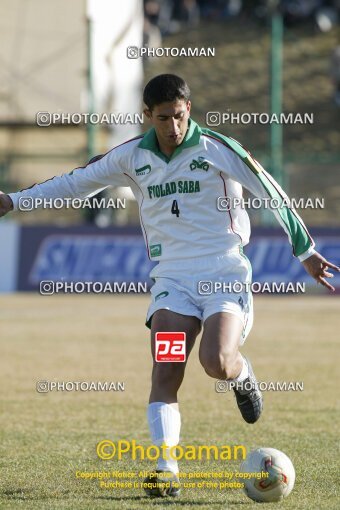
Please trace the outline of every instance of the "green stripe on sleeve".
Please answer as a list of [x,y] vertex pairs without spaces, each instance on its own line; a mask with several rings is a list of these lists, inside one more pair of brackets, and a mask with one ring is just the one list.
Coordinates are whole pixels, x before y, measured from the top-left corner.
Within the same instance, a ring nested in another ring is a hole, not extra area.
[[[260,182],[270,198],[275,198],[282,204],[283,199],[290,200],[287,196],[276,182],[262,167],[240,143],[233,139],[207,129],[202,129],[202,133],[210,136],[218,140],[237,154],[240,158],[248,167]],[[309,248],[314,246],[314,242],[309,234],[307,229],[302,220],[293,208],[284,205],[272,210],[281,225],[287,234],[293,249],[293,254],[297,257],[306,252]]]

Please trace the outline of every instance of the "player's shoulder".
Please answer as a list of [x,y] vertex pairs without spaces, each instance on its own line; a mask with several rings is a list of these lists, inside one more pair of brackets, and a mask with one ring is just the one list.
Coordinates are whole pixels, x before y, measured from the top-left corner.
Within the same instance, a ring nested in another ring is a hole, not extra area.
[[123,153],[132,151],[137,147],[138,147],[140,143],[143,139],[145,135],[145,133],[143,133],[123,142],[112,149],[112,150],[116,150],[116,149]]
[[203,137],[215,144],[216,150],[220,151],[221,149],[227,151],[228,155],[233,155],[234,158],[237,157],[250,168],[257,173],[261,172],[263,168],[248,149],[240,143],[240,142],[233,138],[211,130],[207,128],[201,128]]
[[250,153],[240,142],[233,138],[217,132],[212,130],[208,128],[201,128],[202,135],[207,141],[209,143],[218,147],[223,147],[235,153],[242,158],[244,158]]
[[143,135],[139,135],[135,137],[121,143],[113,147],[105,153],[96,155],[89,160],[88,164],[96,162],[106,157],[121,155],[127,155],[131,153],[139,144],[143,138]]

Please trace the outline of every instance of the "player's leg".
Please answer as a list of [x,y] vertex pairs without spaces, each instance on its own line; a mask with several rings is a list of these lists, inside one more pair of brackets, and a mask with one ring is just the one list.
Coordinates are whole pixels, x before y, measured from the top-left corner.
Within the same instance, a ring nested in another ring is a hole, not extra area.
[[210,376],[217,379],[226,379],[234,382],[234,389],[239,409],[244,419],[249,423],[254,423],[259,419],[263,405],[261,392],[259,391],[256,379],[249,361],[244,358],[239,351],[240,339],[241,339],[244,326],[239,316],[226,312],[219,312],[209,316],[204,323],[204,328],[199,353],[200,361],[206,372]]
[[[155,338],[156,332],[166,332],[177,331],[186,333],[186,360],[187,360],[201,327],[201,321],[196,317],[183,315],[164,309],[160,309],[153,314],[151,328],[151,347],[153,359],[152,382],[148,410],[148,421],[153,444],[159,446],[166,444],[169,448],[177,445],[179,440],[181,421],[177,398],[177,393],[184,377],[186,362],[163,362],[159,363],[155,361]],[[159,458],[156,471],[178,473],[178,462],[169,457],[169,452],[164,450],[164,458]],[[150,495],[161,496],[159,485]],[[167,492],[172,496],[179,495],[179,490]]]
[[183,380],[186,362],[165,362],[159,363],[155,361],[155,336],[157,332],[177,331],[186,333],[186,359],[187,359],[194,345],[195,340],[201,329],[201,321],[196,317],[184,315],[163,309],[156,311],[152,318],[151,331],[151,348],[153,360],[152,383],[149,402],[154,402],[161,401],[172,405],[175,409],[177,405],[177,392]]
[[243,327],[242,321],[237,315],[226,312],[220,312],[212,315],[207,318],[204,324],[204,329],[199,351],[199,355],[200,361],[206,372],[210,376],[217,379],[235,379],[240,373],[243,367],[243,358],[239,351],[239,341],[242,333]]

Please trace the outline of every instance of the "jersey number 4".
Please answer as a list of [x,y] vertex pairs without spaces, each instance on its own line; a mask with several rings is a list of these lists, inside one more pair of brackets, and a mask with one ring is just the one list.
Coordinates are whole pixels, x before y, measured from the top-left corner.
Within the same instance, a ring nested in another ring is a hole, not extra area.
[[171,209],[171,213],[176,215],[178,218],[180,214],[180,211],[178,207],[178,203],[177,200],[173,200],[172,206]]

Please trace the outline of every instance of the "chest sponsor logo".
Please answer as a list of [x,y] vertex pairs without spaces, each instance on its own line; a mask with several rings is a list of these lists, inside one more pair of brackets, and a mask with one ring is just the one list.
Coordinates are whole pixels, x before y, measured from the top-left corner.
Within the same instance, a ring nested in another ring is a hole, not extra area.
[[158,185],[152,185],[147,187],[150,199],[155,198],[163,197],[169,195],[177,193],[195,193],[200,192],[200,185],[199,181],[184,181],[180,180],[178,181],[174,181],[165,183]]
[[204,157],[200,156],[196,159],[198,160],[194,159],[193,160],[190,165],[190,170],[192,171],[197,169],[201,169],[205,171],[208,171],[209,167],[209,164],[205,161]]
[[151,167],[150,165],[146,165],[140,168],[136,169],[135,170],[136,176],[140,176],[149,174],[151,171]]

